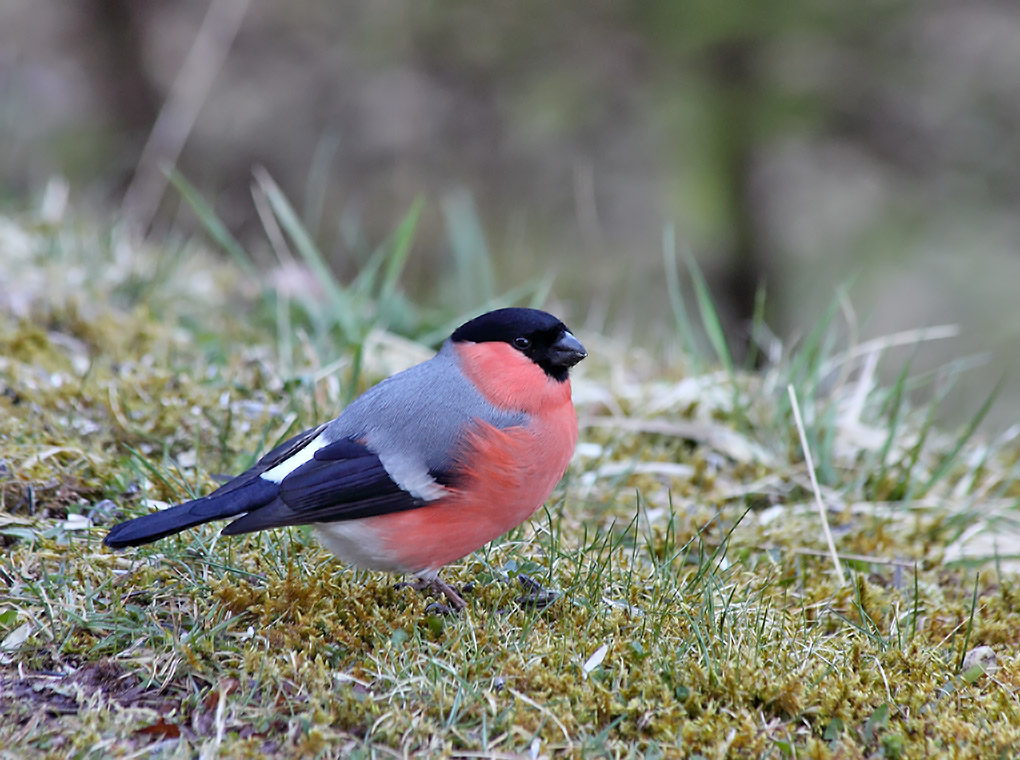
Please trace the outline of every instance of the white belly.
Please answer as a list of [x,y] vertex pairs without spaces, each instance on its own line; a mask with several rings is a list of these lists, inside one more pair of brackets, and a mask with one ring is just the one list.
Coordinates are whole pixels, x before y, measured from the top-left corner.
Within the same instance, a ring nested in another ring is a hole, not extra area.
[[318,523],[314,525],[320,541],[328,550],[340,559],[363,569],[397,572],[408,572],[407,568],[396,562],[385,549],[383,542],[379,540],[376,530],[371,525],[371,518],[327,523]]

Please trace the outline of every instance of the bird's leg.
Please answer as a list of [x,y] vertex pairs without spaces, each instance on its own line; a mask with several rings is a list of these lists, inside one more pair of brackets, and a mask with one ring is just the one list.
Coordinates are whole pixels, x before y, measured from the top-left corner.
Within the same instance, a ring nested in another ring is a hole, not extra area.
[[447,599],[455,611],[460,611],[466,608],[467,604],[459,592],[436,575],[431,581],[431,587],[434,591],[441,592]]
[[444,595],[454,610],[460,611],[467,607],[466,600],[451,586],[445,582],[436,574],[419,575],[416,581],[396,583],[396,589],[410,587],[420,592],[428,590]]

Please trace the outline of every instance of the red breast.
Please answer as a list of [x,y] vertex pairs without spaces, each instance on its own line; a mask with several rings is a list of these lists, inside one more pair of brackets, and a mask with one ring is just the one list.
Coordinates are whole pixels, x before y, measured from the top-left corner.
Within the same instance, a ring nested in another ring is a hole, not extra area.
[[487,424],[475,424],[465,438],[459,458],[461,477],[449,496],[425,507],[370,518],[373,527],[395,561],[409,570],[435,569],[461,558],[525,521],[543,504],[567,468],[577,440],[578,429],[569,380],[559,381],[549,377],[539,366],[506,343],[464,343],[456,346],[463,372],[492,404],[503,409],[521,411],[529,415],[528,425],[499,429]]

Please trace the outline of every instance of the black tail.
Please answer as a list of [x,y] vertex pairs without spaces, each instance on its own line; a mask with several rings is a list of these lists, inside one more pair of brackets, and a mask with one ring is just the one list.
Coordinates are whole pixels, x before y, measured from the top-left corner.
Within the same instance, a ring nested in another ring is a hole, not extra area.
[[208,496],[124,522],[114,526],[104,539],[103,543],[110,548],[118,549],[149,543],[197,525],[238,515],[268,504],[277,496],[280,488],[277,484],[259,477],[255,477],[242,485],[232,482]]

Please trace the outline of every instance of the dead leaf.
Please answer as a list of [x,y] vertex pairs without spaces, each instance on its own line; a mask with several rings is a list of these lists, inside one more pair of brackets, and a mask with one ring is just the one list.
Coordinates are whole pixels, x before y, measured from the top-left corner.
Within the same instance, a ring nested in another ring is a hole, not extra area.
[[6,636],[0,644],[0,651],[11,652],[18,650],[28,639],[32,631],[32,627],[30,623],[24,623]]
[[135,735],[144,735],[166,739],[179,738],[181,733],[180,729],[177,725],[166,722],[161,717],[157,722],[139,729],[134,732]]

